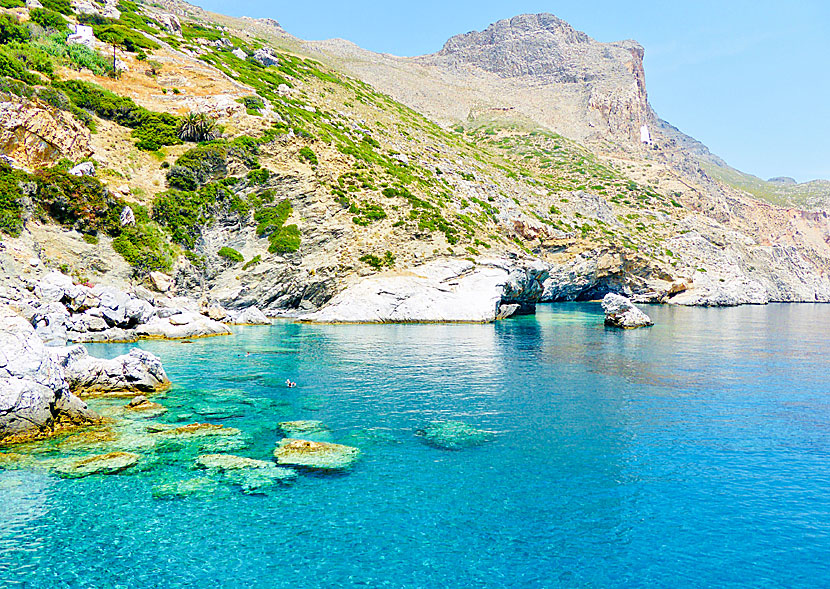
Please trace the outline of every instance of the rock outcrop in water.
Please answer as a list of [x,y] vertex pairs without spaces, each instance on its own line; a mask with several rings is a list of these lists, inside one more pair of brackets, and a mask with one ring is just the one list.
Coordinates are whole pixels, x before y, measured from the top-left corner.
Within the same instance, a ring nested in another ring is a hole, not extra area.
[[534,263],[516,263],[505,260],[489,260],[476,263],[465,260],[441,260],[416,267],[404,272],[388,272],[362,279],[336,296],[322,310],[300,317],[306,321],[333,323],[364,322],[368,323],[403,322],[488,322],[507,317],[524,308],[533,307],[542,297],[547,271],[545,265]]
[[429,445],[438,448],[448,450],[459,450],[479,446],[493,439],[494,433],[476,428],[468,424],[458,421],[431,422],[425,427],[416,431],[416,435]]
[[97,416],[88,409],[87,405],[72,393],[61,369],[28,322],[0,305],[0,444],[47,436],[61,429],[96,422]]
[[353,447],[338,444],[290,438],[283,438],[273,453],[278,465],[291,466],[323,471],[336,471],[350,468],[358,459],[360,455],[360,450]]
[[51,355],[62,369],[72,391],[81,394],[111,394],[132,396],[137,392],[154,392],[168,386],[170,382],[158,357],[144,350],[133,348],[129,353],[110,360],[91,357],[84,346],[76,345],[68,347],[50,349]]
[[627,298],[617,294],[609,293],[602,299],[602,306],[605,313],[605,324],[612,327],[627,329],[631,329],[653,325],[653,321]]

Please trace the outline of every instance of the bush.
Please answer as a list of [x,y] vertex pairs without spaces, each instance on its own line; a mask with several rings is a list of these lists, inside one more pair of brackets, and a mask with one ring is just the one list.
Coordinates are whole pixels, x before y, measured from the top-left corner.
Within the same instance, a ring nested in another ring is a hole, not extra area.
[[318,164],[318,159],[315,153],[310,148],[306,146],[299,150],[299,157],[301,161],[306,161],[310,164],[314,165]]
[[241,253],[234,249],[226,246],[221,248],[218,252],[219,256],[237,263],[244,261],[244,258]]
[[210,199],[196,192],[175,190],[169,190],[156,197],[153,204],[153,219],[170,229],[172,240],[191,250],[201,233],[201,228],[209,219],[204,210],[204,206]]
[[199,183],[193,171],[189,168],[182,166],[174,165],[167,173],[167,177],[168,185],[172,188],[188,191],[196,190],[199,186]]
[[[212,179],[227,175],[227,168],[228,146],[223,140],[198,145],[186,152],[176,160],[175,164],[168,173],[168,181],[172,187],[174,182],[179,183],[180,187],[184,183],[195,182],[196,186],[188,189],[193,189],[208,182]],[[182,170],[177,170],[177,168],[189,169],[189,174]]]
[[75,68],[79,71],[82,69],[88,69],[96,75],[102,75],[112,71],[112,62],[95,51],[81,44],[71,44],[66,47],[66,56]]
[[23,207],[21,201],[23,195],[20,189],[18,175],[6,163],[0,163],[0,231],[15,237],[20,235],[23,226],[22,219]]
[[8,9],[18,8],[26,6],[24,0],[0,0],[0,7]]
[[263,168],[250,171],[247,176],[247,179],[250,184],[256,184],[261,185],[268,181],[270,177],[270,170]]
[[106,24],[104,25],[92,25],[95,35],[99,40],[122,47],[129,52],[135,52],[145,49],[158,49],[159,45],[138,32],[132,29],[119,24]]
[[41,0],[42,8],[49,10],[61,13],[61,14],[70,15],[74,12],[71,6],[70,0]]
[[7,44],[13,42],[25,42],[29,40],[31,36],[29,29],[10,14],[2,14],[0,17],[0,44]]
[[37,184],[37,202],[40,208],[58,223],[75,229],[82,233],[96,233],[100,229],[116,235],[120,229],[120,203],[110,196],[105,186],[92,176],[76,177],[58,169],[38,170],[32,177]]
[[377,271],[385,267],[393,267],[395,263],[395,257],[393,253],[387,250],[382,258],[371,254],[367,254],[359,258],[359,260],[367,264]]
[[300,232],[297,226],[293,224],[284,227],[277,233],[272,236],[271,240],[271,244],[267,250],[271,253],[278,253],[293,252],[299,249],[301,239]]
[[52,10],[40,8],[36,8],[29,11],[29,15],[30,19],[43,27],[44,29],[64,32],[64,30],[68,28],[67,22],[61,14]]
[[122,256],[139,274],[148,273],[152,271],[170,271],[174,258],[173,254],[165,240],[163,233],[155,226],[148,223],[138,223],[137,225],[124,227],[119,235],[114,240],[112,245],[114,250]]
[[202,113],[196,113],[190,112],[181,119],[177,129],[177,137],[183,141],[200,142],[215,140],[218,135],[216,121]]
[[255,266],[261,262],[261,255],[256,255],[256,256],[247,262],[243,265],[242,270],[247,270]]

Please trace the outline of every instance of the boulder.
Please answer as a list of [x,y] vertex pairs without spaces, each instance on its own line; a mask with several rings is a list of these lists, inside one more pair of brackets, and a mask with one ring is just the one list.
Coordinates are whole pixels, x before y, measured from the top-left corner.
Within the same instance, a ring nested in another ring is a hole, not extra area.
[[179,427],[158,425],[147,429],[152,433],[156,434],[163,437],[183,438],[226,436],[235,436],[241,434],[240,430],[235,428],[225,427],[220,424],[198,423],[194,423]]
[[125,206],[120,215],[120,222],[121,226],[128,226],[135,225],[136,222],[135,215],[132,208],[129,206]]
[[81,345],[70,346],[51,350],[52,357],[63,370],[71,390],[87,394],[119,394],[141,392],[154,392],[169,385],[169,381],[160,361],[155,355],[135,347],[127,354],[108,360],[89,356],[85,347]]
[[242,60],[244,60],[248,58],[247,53],[243,50],[239,48],[234,48],[231,52],[233,55]]
[[60,367],[53,359],[31,325],[24,319],[15,315],[4,307],[0,306],[0,442],[6,442],[46,436],[65,427],[91,423],[97,420],[97,416],[88,409],[87,405],[72,393]]
[[168,318],[157,318],[145,324],[139,325],[133,330],[136,336],[141,337],[172,339],[187,339],[220,335],[227,335],[231,333],[224,324],[212,320],[201,315],[186,313],[181,313]]
[[444,421],[442,422],[432,422],[425,427],[416,431],[416,436],[420,437],[426,444],[440,449],[455,450],[479,446],[493,439],[494,433],[475,428],[468,424],[458,421]]
[[82,162],[68,170],[68,174],[81,177],[84,176],[94,176],[96,172],[95,166],[93,162]]
[[91,456],[80,460],[68,462],[60,465],[55,468],[59,475],[65,478],[79,478],[94,475],[105,475],[116,474],[124,471],[138,463],[140,456],[137,454],[126,452],[113,452],[107,454]]
[[178,36],[182,36],[182,29],[181,24],[177,16],[173,14],[163,14],[156,17],[158,21],[167,32]]
[[280,63],[278,58],[267,48],[260,48],[255,51],[252,57],[262,65],[266,67],[271,66],[279,66]]
[[169,275],[156,271],[150,272],[150,277],[153,287],[160,292],[167,292],[173,287],[173,279]]
[[228,316],[224,321],[224,323],[242,325],[270,325],[271,321],[259,308],[252,306],[240,311],[228,311]]
[[150,401],[145,395],[138,395],[131,400],[124,408],[129,412],[134,412],[139,413],[144,417],[156,417],[167,412],[167,408],[157,403]]
[[605,315],[605,325],[618,328],[627,329],[631,329],[653,325],[653,321],[643,312],[639,309],[627,298],[617,294],[609,293],[602,299],[602,305]]
[[358,448],[338,444],[290,438],[283,438],[274,452],[274,456],[278,464],[323,471],[334,471],[348,469],[358,460],[360,453]]

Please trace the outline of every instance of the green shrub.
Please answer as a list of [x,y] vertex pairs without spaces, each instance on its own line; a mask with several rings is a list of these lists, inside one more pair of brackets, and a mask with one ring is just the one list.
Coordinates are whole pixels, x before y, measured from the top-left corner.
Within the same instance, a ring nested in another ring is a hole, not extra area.
[[261,97],[254,95],[247,96],[237,99],[237,101],[245,106],[248,114],[258,116],[260,115],[260,110],[265,109],[265,103]]
[[64,226],[71,227],[82,233],[95,233],[100,230],[116,234],[120,227],[119,215],[120,211],[119,203],[109,193],[104,185],[94,177],[88,176],[76,177],[58,169],[39,170],[32,176],[37,185],[37,193],[36,198],[38,206],[53,219]]
[[73,14],[73,10],[71,6],[70,0],[41,0],[41,3],[44,9],[45,9],[57,12],[67,15]]
[[40,8],[36,8],[29,11],[29,15],[30,19],[43,27],[44,29],[64,32],[68,27],[67,22],[61,14],[52,10]]
[[250,171],[247,176],[247,179],[250,184],[255,184],[259,185],[263,184],[269,180],[270,176],[270,171],[265,168],[262,168]]
[[300,160],[308,162],[310,164],[314,165],[318,164],[318,159],[316,155],[313,150],[306,146],[299,150],[299,156]]
[[241,253],[234,249],[226,246],[221,248],[218,252],[218,256],[232,261],[238,263],[244,261],[244,258]]
[[15,17],[9,14],[0,14],[0,44],[7,44],[13,42],[25,42],[29,40],[31,36],[29,29],[18,21]]
[[225,141],[217,140],[217,141],[201,144],[189,150],[177,159],[167,175],[170,185],[184,188],[192,190],[201,185],[206,184],[209,180],[227,175],[228,151],[228,146]]
[[215,140],[218,135],[218,131],[216,121],[203,113],[196,113],[190,112],[181,119],[177,129],[177,135],[182,141],[197,142],[202,142]]
[[117,45],[130,52],[136,52],[145,49],[153,50],[159,48],[159,45],[135,30],[119,24],[93,25],[93,30],[96,38],[107,43]]
[[11,43],[0,48],[1,51],[22,66],[23,70],[31,70],[38,71],[52,78],[54,74],[54,69],[52,59],[48,54],[37,46],[32,45],[28,43]]
[[271,239],[271,244],[267,250],[271,253],[280,253],[293,252],[298,250],[300,246],[301,238],[300,232],[297,225],[292,224],[282,228],[279,233],[274,234]]
[[170,271],[174,260],[174,255],[163,234],[157,227],[149,223],[139,223],[135,226],[128,226],[123,228],[118,236],[113,241],[112,247],[118,253],[140,274],[148,273],[152,271]]
[[15,237],[20,235],[23,226],[22,219],[23,207],[21,201],[23,195],[20,189],[19,184],[18,174],[5,163],[0,163],[0,231]]
[[367,254],[360,257],[359,260],[370,266],[375,270],[379,270],[385,267],[393,267],[395,263],[395,255],[390,251],[386,251],[382,259],[381,258],[372,254]]
[[171,189],[158,195],[154,200],[152,218],[160,224],[169,228],[173,241],[182,245],[189,249],[193,248],[197,239],[201,234],[201,228],[208,222],[209,218],[204,209],[204,205],[209,202],[210,198],[196,192]]
[[244,264],[242,268],[242,270],[247,270],[255,266],[261,262],[261,255],[257,255],[249,261]]
[[102,75],[112,71],[112,61],[86,46],[79,44],[66,45],[66,57],[77,70],[88,69],[96,75]]
[[24,0],[0,0],[0,7],[8,9],[19,8],[25,6]]

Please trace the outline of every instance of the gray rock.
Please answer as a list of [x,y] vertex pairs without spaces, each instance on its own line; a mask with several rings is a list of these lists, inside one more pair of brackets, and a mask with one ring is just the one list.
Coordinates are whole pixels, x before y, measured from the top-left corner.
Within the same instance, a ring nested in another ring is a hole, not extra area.
[[442,449],[455,450],[479,446],[493,439],[494,433],[475,428],[465,423],[458,421],[432,422],[425,427],[416,431],[416,436],[420,437],[426,444]]
[[609,293],[602,299],[602,306],[605,313],[605,325],[626,329],[632,329],[640,327],[645,327],[653,325],[653,321],[627,298],[617,294]]
[[289,438],[283,438],[274,453],[277,463],[281,465],[292,466],[322,471],[336,471],[350,468],[358,459],[360,455],[360,450],[353,447],[336,444]]
[[278,66],[280,62],[276,56],[267,48],[261,48],[254,51],[253,58],[264,66]]
[[70,169],[67,173],[76,176],[94,176],[96,172],[94,162],[83,162]]
[[0,305],[0,440],[46,435],[65,425],[87,423],[98,418],[80,399],[70,392],[69,386],[59,365],[54,361],[31,325],[26,320]]
[[261,310],[256,307],[249,307],[241,311],[228,311],[229,316],[225,319],[224,323],[243,325],[267,325],[271,324],[271,321]]
[[233,55],[242,60],[244,60],[248,58],[247,53],[243,50],[239,48],[234,48],[231,52]]
[[178,36],[182,36],[182,29],[181,24],[177,16],[173,14],[162,14],[157,17],[158,22],[164,27],[167,32]]
[[134,213],[131,207],[125,206],[120,215],[120,223],[122,227],[125,226],[135,225],[136,221]]
[[170,384],[160,360],[153,354],[137,348],[132,349],[129,353],[109,360],[90,357],[85,347],[81,345],[51,349],[52,357],[63,370],[70,389],[81,394],[116,394],[157,391]]

